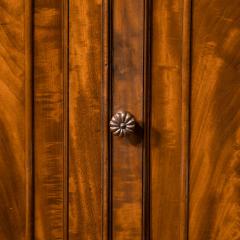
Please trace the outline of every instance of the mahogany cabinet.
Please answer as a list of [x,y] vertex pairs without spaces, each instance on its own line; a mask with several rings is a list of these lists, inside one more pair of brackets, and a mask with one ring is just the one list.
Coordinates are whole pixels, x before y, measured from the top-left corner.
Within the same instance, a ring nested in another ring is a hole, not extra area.
[[240,240],[240,0],[0,0],[0,240]]

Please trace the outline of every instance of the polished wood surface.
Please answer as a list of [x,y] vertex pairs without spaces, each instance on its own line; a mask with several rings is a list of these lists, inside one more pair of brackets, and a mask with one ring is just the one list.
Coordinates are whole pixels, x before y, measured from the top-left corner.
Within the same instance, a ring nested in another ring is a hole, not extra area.
[[8,1],[0,1],[1,16],[0,17],[0,112],[0,133],[1,137],[0,146],[0,173],[1,177],[0,184],[0,238],[6,240],[11,240],[15,239],[24,240],[30,240],[31,230],[31,196],[31,144],[31,90],[30,86],[31,82],[31,54],[30,31],[28,20],[30,15],[29,13],[30,1],[21,1],[12,0]]
[[102,239],[101,231],[102,223],[102,218],[101,177],[101,113],[101,57],[102,11],[101,13],[102,2],[98,0],[79,0],[81,1],[70,0],[69,45],[70,56],[69,89],[69,124],[70,137],[69,180],[69,239],[73,240],[82,239],[91,239],[93,240]]
[[240,210],[239,182],[240,174],[239,169],[240,163],[239,154],[240,132],[240,75],[239,66],[240,54],[239,50],[240,46],[240,0],[222,1],[211,0],[211,1],[202,0],[193,3],[192,44],[192,77],[191,100],[191,148],[190,171],[190,207],[189,240],[219,240],[240,239],[240,230],[239,226]]
[[150,150],[151,172],[150,176],[151,212],[151,239],[157,240],[160,239],[168,240],[177,239],[186,239],[186,231],[187,227],[186,218],[186,176],[188,133],[188,94],[189,74],[188,76],[189,67],[186,63],[189,57],[189,37],[188,35],[190,22],[189,15],[189,1],[152,1],[152,32],[151,37],[152,46],[151,69],[152,73],[151,96],[151,111]]
[[68,81],[64,77],[64,64],[63,60],[64,54],[64,47],[63,43],[64,37],[64,29],[62,24],[64,20],[63,7],[64,9],[64,1],[47,1],[37,0],[34,4],[34,100],[34,194],[34,211],[34,221],[35,239],[40,240],[47,239],[51,240],[64,238],[65,220],[64,207],[68,207],[64,204],[65,182],[64,168],[67,160],[64,158],[67,145],[64,133],[66,126],[64,115],[66,110],[64,101],[66,100],[64,93],[65,81]]
[[[239,198],[240,92],[239,74],[240,20],[239,0],[201,0],[197,1],[185,0],[78,0],[0,0],[0,132],[1,136],[0,157],[0,239],[7,240],[160,240],[240,240],[239,220],[240,216]],[[109,120],[119,110],[130,112],[136,120],[136,133],[123,137],[112,137],[109,128]]]
[[[143,89],[144,77],[143,73],[144,19],[144,1],[134,0],[130,1],[126,0],[115,0],[112,6],[112,71],[111,79],[112,89],[112,115],[121,110],[128,111],[133,114],[139,124],[142,125],[143,117]],[[138,240],[142,239],[142,203],[143,199],[142,192],[142,167],[143,163],[142,156],[142,140],[140,135],[137,139],[112,137],[112,179],[112,239],[125,240],[129,240],[133,239]]]

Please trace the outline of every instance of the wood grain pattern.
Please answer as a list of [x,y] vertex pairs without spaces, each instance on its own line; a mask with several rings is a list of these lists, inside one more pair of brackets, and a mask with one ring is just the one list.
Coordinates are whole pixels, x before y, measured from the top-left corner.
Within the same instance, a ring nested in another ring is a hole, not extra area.
[[240,0],[234,0],[228,1],[220,0],[201,0],[193,4],[193,27],[192,59],[191,120],[191,152],[190,175],[190,215],[189,236],[190,240],[235,240],[240,239],[240,207],[239,203],[240,163],[239,153],[240,135],[240,113],[239,109],[240,103],[240,54],[239,50],[240,46]]
[[186,215],[187,204],[186,199],[186,187],[188,152],[188,98],[189,94],[188,90],[189,76],[189,41],[190,11],[190,1],[158,1],[153,0],[152,35],[152,50],[151,67],[152,71],[151,106],[151,127],[150,140],[151,176],[150,180],[151,196],[151,239],[156,240],[161,239],[168,240],[177,239],[181,240],[186,239],[187,230]]
[[66,235],[64,232],[64,223],[66,224],[64,207],[65,197],[65,186],[66,176],[64,168],[66,164],[65,153],[67,147],[65,132],[66,122],[65,111],[67,111],[64,101],[66,99],[64,87],[66,86],[64,59],[65,54],[63,41],[65,40],[64,33],[64,10],[65,5],[64,1],[51,0],[47,1],[36,0],[34,6],[34,102],[34,129],[35,133],[34,144],[35,169],[34,167],[35,191],[35,240],[50,239],[48,240],[63,239]]
[[[32,6],[32,0],[0,0],[0,133],[0,239],[7,240],[156,240],[240,240],[240,108],[240,0],[195,0],[35,0]],[[133,114],[139,124],[136,134],[125,138],[111,137],[108,128],[109,114],[113,114],[120,110],[125,110]],[[190,70],[192,74],[190,85]]]
[[[113,66],[112,71],[112,98],[113,114],[120,110],[128,111],[134,115],[137,121],[142,125],[143,117],[143,94],[144,76],[143,72],[144,34],[144,1],[134,0],[130,1],[124,0],[114,0],[112,7],[112,62]],[[142,164],[143,166],[141,136],[138,137],[139,142],[134,142],[134,139],[128,138],[122,139],[117,137],[112,139],[112,239],[125,240],[142,239],[142,200]]]
[[0,140],[1,145],[0,150],[0,173],[1,177],[0,184],[0,238],[7,240],[19,239],[26,240],[30,239],[30,235],[31,215],[29,191],[31,187],[30,181],[31,179],[31,121],[31,102],[29,101],[31,98],[30,90],[31,80],[31,49],[30,28],[27,17],[29,16],[30,6],[30,1],[17,0],[3,1],[0,2],[1,15],[0,20],[0,120],[1,137]]
[[70,0],[70,87],[69,91],[70,97],[69,101],[70,121],[70,150],[69,195],[69,238],[72,240],[83,239],[102,240],[102,219],[101,174],[101,98],[101,64],[102,4],[102,0],[79,0],[81,1]]

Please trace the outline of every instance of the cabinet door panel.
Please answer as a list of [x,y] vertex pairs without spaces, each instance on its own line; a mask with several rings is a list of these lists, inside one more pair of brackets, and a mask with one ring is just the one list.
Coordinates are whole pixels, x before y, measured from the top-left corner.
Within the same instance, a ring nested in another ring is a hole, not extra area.
[[69,71],[69,236],[70,240],[85,239],[102,239],[101,231],[102,223],[102,182],[101,175],[102,171],[101,156],[102,143],[101,136],[101,128],[102,124],[101,115],[101,71],[102,15],[102,1],[96,0],[91,1],[87,0],[71,0],[69,8],[69,61],[70,66]]
[[67,160],[65,153],[67,149],[67,138],[64,130],[67,126],[65,114],[67,110],[65,102],[67,100],[65,92],[67,78],[64,73],[64,43],[65,39],[64,24],[65,19],[64,10],[64,0],[58,1],[48,1],[36,0],[33,8],[34,17],[33,32],[34,50],[33,63],[34,71],[34,144],[34,203],[35,237],[37,240],[46,239],[63,239],[66,232],[65,227],[66,216],[64,208],[67,207],[65,200],[65,182],[66,180],[65,175]]
[[240,44],[240,15],[239,0],[225,1],[218,1],[214,0],[208,1],[203,0],[193,3],[192,60],[191,119],[191,147],[190,170],[190,207],[189,212],[190,216],[189,231],[190,240],[196,240],[215,239],[219,240],[240,239],[239,220],[240,214],[239,197],[239,180],[240,174],[239,169],[240,163],[239,154],[240,132],[240,113],[239,109],[240,103],[240,77],[239,64],[240,54],[239,50]]
[[156,240],[161,239],[165,240],[180,239],[186,239],[187,231],[187,184],[188,146],[188,133],[189,123],[188,119],[189,103],[189,78],[190,36],[189,32],[190,22],[190,1],[186,0],[182,1],[164,1],[152,0],[152,7],[151,44],[151,104],[150,119],[151,123],[150,136],[150,195],[151,239]]
[[[144,19],[144,1],[135,0],[131,1],[123,0],[115,0],[113,4],[112,17],[112,83],[112,106],[113,114],[120,110],[127,111],[134,115],[138,122],[142,124],[143,118],[143,89],[144,77],[143,73]],[[125,240],[129,239],[141,239],[142,235],[142,167],[143,162],[142,157],[142,140],[140,136],[134,144],[134,139],[113,137],[112,141],[112,229],[113,239]]]

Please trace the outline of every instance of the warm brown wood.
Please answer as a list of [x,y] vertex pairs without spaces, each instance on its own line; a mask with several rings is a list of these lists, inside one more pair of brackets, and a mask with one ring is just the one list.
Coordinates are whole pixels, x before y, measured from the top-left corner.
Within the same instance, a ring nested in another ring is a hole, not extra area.
[[64,50],[65,33],[64,12],[66,5],[64,1],[47,1],[37,0],[34,4],[34,137],[34,154],[35,166],[34,170],[35,196],[35,239],[40,240],[47,239],[51,240],[60,239],[64,239],[66,223],[66,216],[64,208],[66,205],[65,189],[66,173],[66,153],[67,141],[65,133],[66,123],[66,105],[64,101],[66,101],[65,90],[67,80],[65,72],[66,70],[64,58],[66,54]]
[[28,20],[30,8],[30,1],[16,0],[0,1],[1,14],[0,19],[0,113],[0,129],[1,133],[0,152],[0,173],[1,177],[0,184],[0,239],[9,240],[17,239],[24,240],[29,240],[31,233],[31,190],[31,131],[31,71],[31,41],[30,26]]
[[[115,0],[112,6],[112,83],[112,109],[114,114],[119,110],[123,110],[128,111],[133,114],[138,122],[142,125],[143,117],[143,94],[144,76],[143,72],[144,32],[144,1],[134,0],[130,1],[126,0]],[[112,142],[112,239],[125,240],[138,239],[142,239],[142,199],[142,167],[143,163],[142,156],[142,148],[141,135],[135,139],[127,138],[123,139],[115,137]]]
[[151,239],[158,240],[186,239],[186,211],[187,207],[186,196],[186,185],[188,153],[188,96],[189,68],[188,64],[189,52],[190,1],[161,1],[153,0],[152,4],[152,32],[151,37],[152,49],[151,68],[152,72],[151,101],[151,118],[150,151],[151,173],[150,183],[151,205]]
[[[240,67],[240,0],[160,0],[0,0],[0,137],[0,239],[9,240],[192,240],[239,240],[240,198],[239,190],[240,166],[239,154],[240,144]],[[131,112],[136,121],[136,132],[123,138],[112,136],[109,130],[109,120],[119,110]]]
[[201,0],[193,3],[192,48],[192,77],[191,100],[191,151],[190,174],[190,213],[189,240],[235,240],[240,239],[240,230],[239,226],[240,210],[239,179],[240,175],[239,168],[240,161],[239,157],[240,131],[240,80],[239,62],[240,56],[240,0],[234,0],[228,1],[220,0]]
[[93,240],[102,239],[101,231],[102,225],[102,218],[101,175],[101,99],[101,69],[102,17],[102,0],[79,0],[81,1],[70,0],[70,43],[69,47],[70,53],[70,87],[69,91],[70,133],[69,192],[69,236],[70,240],[85,239]]

